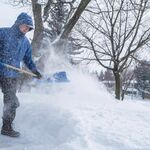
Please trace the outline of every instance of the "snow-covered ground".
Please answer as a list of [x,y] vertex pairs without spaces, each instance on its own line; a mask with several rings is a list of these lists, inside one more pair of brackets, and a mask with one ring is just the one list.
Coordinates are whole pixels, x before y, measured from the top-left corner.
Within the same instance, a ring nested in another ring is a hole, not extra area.
[[[119,101],[113,99],[105,89],[103,85],[99,85],[99,83],[87,75],[77,71],[69,73],[70,83],[58,83],[53,85],[51,84],[43,88],[35,89],[30,93],[18,93],[21,105],[18,109],[14,127],[21,132],[21,137],[16,139],[0,135],[0,150],[119,150],[150,149],[150,127],[149,129],[150,121],[150,101],[135,101],[137,100]],[[0,115],[2,115],[2,96],[1,94],[0,107]]]

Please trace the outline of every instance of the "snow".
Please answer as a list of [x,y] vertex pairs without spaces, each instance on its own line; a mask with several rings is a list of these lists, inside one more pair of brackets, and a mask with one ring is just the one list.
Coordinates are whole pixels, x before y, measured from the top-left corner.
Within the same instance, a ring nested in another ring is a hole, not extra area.
[[[103,84],[100,84],[96,79],[81,71],[69,68],[66,69],[70,82],[68,83],[61,83],[41,85],[37,88],[32,88],[30,92],[17,93],[20,101],[21,105],[17,110],[17,115],[15,121],[15,128],[21,132],[21,138],[12,138],[0,135],[0,150],[131,150],[138,149],[142,150],[146,149],[150,149],[150,109],[150,101],[130,100],[118,101],[111,96],[106,90]],[[5,11],[5,17],[2,12],[0,16],[1,22],[0,26],[9,25],[13,22],[20,11],[11,8],[7,5],[1,4],[1,11]],[[58,70],[57,66],[53,65],[52,61],[56,62],[56,58],[51,59],[46,62],[53,68],[53,70],[46,68],[49,72]],[[0,116],[2,116],[3,100],[2,92],[0,95]],[[59,58],[57,63],[61,63]],[[0,126],[3,124],[0,120]]]
[[[95,79],[84,73],[77,71],[70,71],[68,74],[71,81],[70,83],[60,83],[53,85],[47,85],[51,89],[48,93],[48,88],[41,90],[35,89],[30,93],[17,93],[20,100],[21,106],[17,111],[17,114],[15,122],[15,128],[21,132],[21,137],[17,139],[7,137],[0,135],[0,150],[75,150],[122,150],[145,149],[150,149],[150,130],[149,126],[150,122],[149,115],[150,117],[150,101],[138,101],[134,100],[118,101],[112,98],[112,96],[105,90],[104,86],[99,84]],[[1,94],[0,109],[2,110],[2,96]],[[2,111],[1,110],[0,115],[2,116]]]

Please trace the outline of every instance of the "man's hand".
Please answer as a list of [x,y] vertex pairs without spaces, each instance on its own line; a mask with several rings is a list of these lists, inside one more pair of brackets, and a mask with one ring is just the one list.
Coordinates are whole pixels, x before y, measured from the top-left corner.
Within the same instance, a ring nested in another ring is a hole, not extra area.
[[36,71],[32,72],[37,76],[34,78],[41,79],[42,77],[42,76],[40,72]]

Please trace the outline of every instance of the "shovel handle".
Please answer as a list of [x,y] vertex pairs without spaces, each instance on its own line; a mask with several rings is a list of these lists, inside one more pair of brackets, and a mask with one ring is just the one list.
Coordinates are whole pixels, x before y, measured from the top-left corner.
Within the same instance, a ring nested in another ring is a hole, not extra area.
[[29,72],[25,70],[23,70],[19,68],[6,64],[3,65],[6,67],[20,72],[31,76],[36,77],[37,75],[31,72]]

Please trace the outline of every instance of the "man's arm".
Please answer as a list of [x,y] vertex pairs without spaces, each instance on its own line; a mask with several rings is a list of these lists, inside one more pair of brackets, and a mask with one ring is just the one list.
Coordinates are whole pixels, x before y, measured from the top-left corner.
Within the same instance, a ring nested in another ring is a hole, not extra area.
[[28,48],[23,59],[24,62],[27,67],[33,72],[37,70],[36,66],[33,61],[32,58],[32,53],[31,48]]
[[23,59],[23,60],[25,64],[33,73],[37,75],[37,79],[38,77],[40,79],[42,76],[37,69],[35,64],[34,63],[32,59],[32,52],[30,44],[27,50]]

